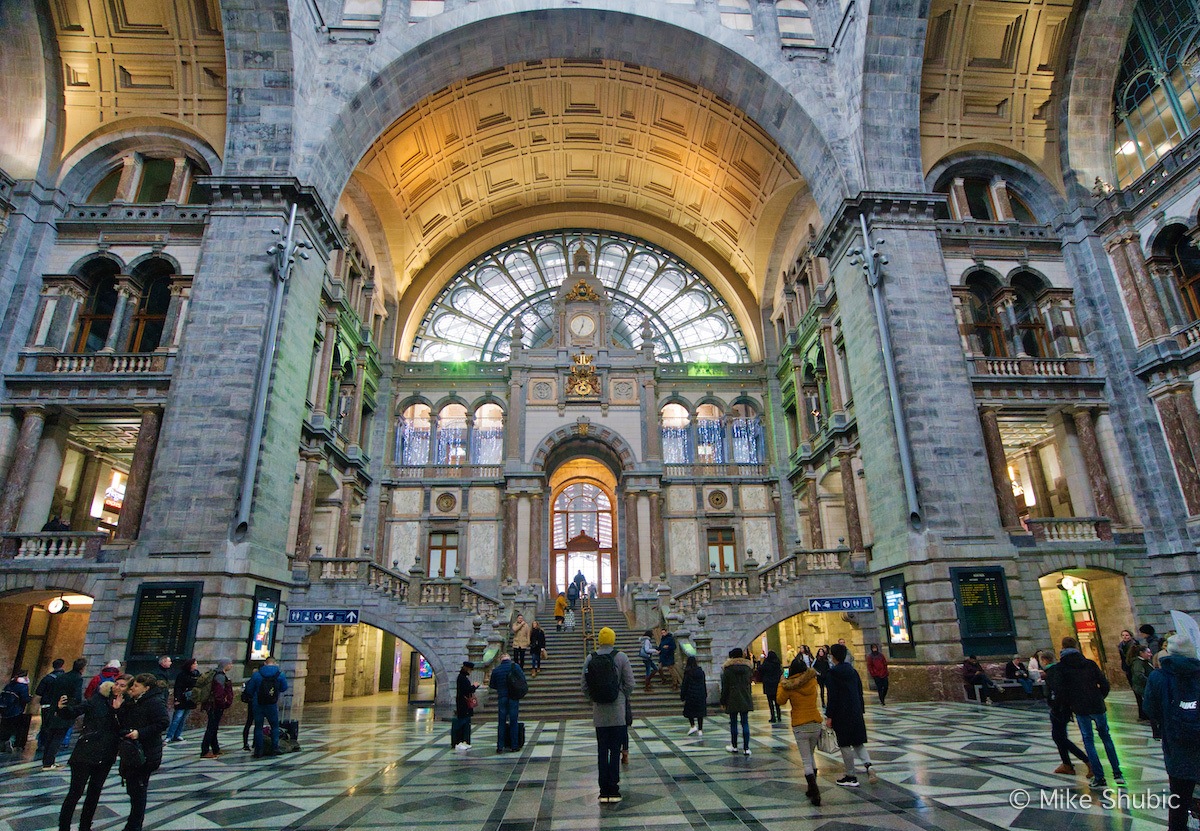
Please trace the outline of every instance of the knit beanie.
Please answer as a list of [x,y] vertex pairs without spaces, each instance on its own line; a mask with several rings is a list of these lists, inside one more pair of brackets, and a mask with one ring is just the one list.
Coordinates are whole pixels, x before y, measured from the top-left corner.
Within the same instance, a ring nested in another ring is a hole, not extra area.
[[1190,641],[1184,633],[1177,633],[1169,638],[1167,645],[1167,652],[1171,655],[1177,655],[1192,658],[1197,658],[1195,645]]
[[600,629],[597,637],[598,645],[603,646],[607,645],[610,646],[615,645],[615,634],[614,630],[608,627],[604,627]]

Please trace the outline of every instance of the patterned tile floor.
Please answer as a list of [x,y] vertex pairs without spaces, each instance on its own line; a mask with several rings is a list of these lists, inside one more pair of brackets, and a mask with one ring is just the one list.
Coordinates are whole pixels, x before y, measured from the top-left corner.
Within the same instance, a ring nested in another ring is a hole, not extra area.
[[[1133,721],[1132,696],[1114,693],[1109,711],[1128,784],[1126,805],[1082,807],[1078,797],[1089,793],[1083,779],[1050,774],[1058,762],[1042,705],[985,707],[949,702],[868,707],[870,745],[878,780],[851,791],[834,786],[841,764],[826,757],[820,773],[824,805],[813,809],[803,796],[804,780],[790,730],[769,726],[765,709],[752,714],[752,758],[726,754],[726,718],[710,718],[702,741],[687,736],[685,719],[634,723],[631,764],[622,771],[622,804],[597,804],[594,736],[589,722],[528,723],[528,744],[520,754],[494,755],[495,724],[475,723],[473,751],[463,756],[449,750],[448,723],[433,721],[427,711],[411,711],[389,694],[306,710],[301,752],[256,762],[240,751],[240,727],[223,730],[227,754],[217,761],[197,759],[200,732],[190,729],[186,742],[168,747],[164,767],[152,778],[146,831],[173,829],[367,829],[525,831],[572,831],[576,829],[703,829],[707,831],[817,831],[1025,829],[1032,831],[1146,831],[1165,827],[1165,809],[1142,807],[1147,793],[1161,795],[1165,780],[1159,748],[1146,727]],[[68,771],[44,772],[26,756],[0,757],[0,831],[54,829]],[[114,772],[100,806],[95,831],[122,828],[128,801]]]

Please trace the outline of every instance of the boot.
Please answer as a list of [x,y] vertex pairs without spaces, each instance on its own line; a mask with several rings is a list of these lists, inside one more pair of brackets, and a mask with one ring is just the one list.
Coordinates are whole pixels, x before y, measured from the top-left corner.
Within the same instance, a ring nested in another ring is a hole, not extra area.
[[821,803],[821,798],[819,788],[817,782],[816,773],[812,774],[806,774],[805,777],[808,787],[806,791],[806,795],[809,799],[812,805],[820,807]]

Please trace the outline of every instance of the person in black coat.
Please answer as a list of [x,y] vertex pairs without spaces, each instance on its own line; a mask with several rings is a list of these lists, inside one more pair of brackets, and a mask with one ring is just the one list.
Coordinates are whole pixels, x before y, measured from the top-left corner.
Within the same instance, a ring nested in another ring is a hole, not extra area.
[[135,677],[129,687],[128,696],[118,711],[123,741],[132,741],[140,744],[144,760],[139,764],[129,763],[123,756],[120,771],[130,800],[130,815],[123,831],[142,831],[147,803],[149,777],[161,766],[163,749],[163,734],[170,722],[163,697],[157,693],[159,679],[152,673],[143,673]]
[[86,792],[80,818],[79,831],[91,831],[93,820],[103,788],[116,757],[121,730],[117,715],[123,703],[130,676],[123,675],[100,684],[95,694],[85,702],[72,704],[64,694],[55,704],[55,715],[61,719],[72,721],[82,715],[82,729],[69,760],[71,772],[70,786],[61,808],[59,818],[59,831],[70,831],[73,814],[81,796]]
[[195,657],[182,661],[182,667],[175,679],[173,687],[173,696],[174,711],[170,725],[167,732],[167,743],[173,743],[181,742],[187,714],[197,706],[189,697],[189,693],[193,689],[200,674]]
[[48,724],[44,726],[43,753],[43,770],[48,771],[62,767],[56,763],[56,756],[73,725],[73,718],[69,719],[54,715],[56,702],[65,695],[71,705],[83,702],[84,679],[82,674],[87,664],[86,658],[79,658],[74,661],[72,670],[59,676],[49,689],[50,694],[42,699],[50,704]]
[[1105,772],[1096,750],[1093,729],[1098,732],[1113,772],[1114,781],[1119,785],[1125,785],[1117,752],[1108,728],[1105,700],[1111,688],[1107,678],[1096,663],[1084,657],[1075,638],[1063,637],[1056,682],[1058,686],[1057,694],[1061,695],[1075,716],[1092,773],[1090,788],[1101,789],[1107,785]]
[[455,717],[452,723],[451,738],[452,745],[456,751],[465,752],[471,749],[470,738],[473,709],[470,705],[470,700],[475,694],[478,686],[472,682],[470,675],[474,668],[474,663],[470,661],[464,661],[456,680]]
[[817,678],[821,702],[822,707],[826,705],[826,683],[831,666],[828,656],[828,651],[826,647],[819,647],[811,667],[817,674]]
[[690,728],[687,735],[695,735],[699,738],[703,738],[703,725],[707,707],[707,689],[705,673],[699,665],[695,656],[688,656],[680,688],[680,697],[683,702],[683,716],[689,719]]
[[783,677],[783,668],[780,658],[776,652],[770,650],[759,669],[763,692],[769,702],[770,723],[774,724],[782,721],[781,708],[776,699],[778,686]]
[[861,680],[858,674],[846,660],[848,649],[840,643],[830,647],[830,656],[833,662],[826,681],[828,700],[826,711],[826,724],[835,731],[845,768],[845,775],[837,780],[837,784],[848,787],[858,787],[855,756],[863,763],[866,773],[870,776],[872,763],[865,747],[867,736],[864,717],[865,705]]
[[545,631],[535,619],[531,625],[529,650],[533,677],[537,677],[540,670],[542,658],[542,654],[546,647],[546,635]]

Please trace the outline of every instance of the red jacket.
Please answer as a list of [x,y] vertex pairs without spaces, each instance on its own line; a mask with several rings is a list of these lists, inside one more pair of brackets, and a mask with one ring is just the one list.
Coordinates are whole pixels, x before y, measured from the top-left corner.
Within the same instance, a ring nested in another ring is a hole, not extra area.
[[94,695],[99,686],[106,681],[113,681],[121,675],[121,670],[118,668],[113,668],[105,667],[101,672],[90,680],[84,692],[84,698],[89,699]]
[[888,676],[888,666],[886,658],[881,652],[867,654],[867,667],[869,675],[874,678],[883,678]]

